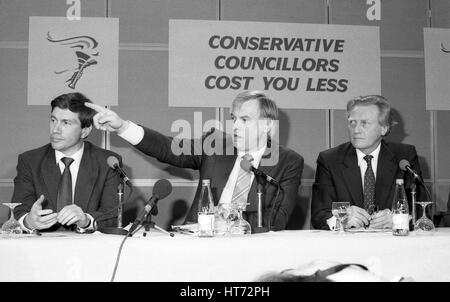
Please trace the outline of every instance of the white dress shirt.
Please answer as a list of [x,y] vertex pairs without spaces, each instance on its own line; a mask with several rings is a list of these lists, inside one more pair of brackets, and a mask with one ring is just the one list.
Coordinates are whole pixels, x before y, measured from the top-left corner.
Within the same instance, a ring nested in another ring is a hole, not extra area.
[[[257,168],[265,151],[266,147],[263,147],[262,149],[252,152],[244,153],[246,152],[239,151],[232,170],[229,176],[226,184],[223,190],[220,198],[219,203],[231,203],[232,197],[237,180],[239,173],[242,168],[240,167],[240,163],[244,155],[247,154],[251,155],[253,158],[252,165]],[[251,173],[250,185],[253,183],[254,177],[254,173]]]
[[[356,149],[358,165],[360,169],[362,183],[363,189],[364,191],[364,176],[368,166],[366,160],[363,158],[367,155],[358,149]],[[377,169],[378,159],[381,147],[381,142],[380,142],[376,149],[372,152],[369,154],[373,157],[371,161],[372,169],[374,173],[375,179],[376,181]],[[335,230],[337,221],[335,216],[332,216],[326,221],[328,225],[331,230]]]
[[[56,162],[62,174],[65,168],[64,163],[60,160],[64,157],[68,157],[74,160],[69,167],[70,168],[72,184],[72,205],[74,202],[75,190],[77,178],[81,161],[84,151],[84,142],[82,146],[76,153],[70,156],[67,156],[63,153],[55,149],[55,156]],[[93,229],[93,218],[89,213],[85,213],[90,221],[87,227],[83,228],[79,227],[81,231],[89,230]],[[22,216],[19,220],[19,222],[24,230],[28,232],[33,232],[24,225],[24,220],[28,214]]]

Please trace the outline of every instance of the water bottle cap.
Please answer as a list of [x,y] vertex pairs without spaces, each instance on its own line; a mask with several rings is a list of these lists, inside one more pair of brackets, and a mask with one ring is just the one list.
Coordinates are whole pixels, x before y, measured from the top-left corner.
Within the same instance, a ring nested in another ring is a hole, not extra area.
[[203,179],[202,181],[202,185],[210,185],[210,179]]
[[403,179],[396,179],[396,184],[403,184],[404,183]]

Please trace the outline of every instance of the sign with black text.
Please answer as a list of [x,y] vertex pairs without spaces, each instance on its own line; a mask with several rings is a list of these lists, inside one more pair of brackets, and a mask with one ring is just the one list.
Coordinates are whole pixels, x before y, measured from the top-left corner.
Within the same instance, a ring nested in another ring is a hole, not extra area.
[[280,108],[321,109],[344,109],[348,100],[361,95],[381,94],[379,27],[368,26],[248,22],[229,21],[169,20],[169,106],[180,107],[229,107],[234,97],[240,92],[246,90],[262,90],[275,99]]
[[450,29],[438,28],[424,28],[424,45],[425,67],[426,97],[426,110],[450,110],[450,33]]

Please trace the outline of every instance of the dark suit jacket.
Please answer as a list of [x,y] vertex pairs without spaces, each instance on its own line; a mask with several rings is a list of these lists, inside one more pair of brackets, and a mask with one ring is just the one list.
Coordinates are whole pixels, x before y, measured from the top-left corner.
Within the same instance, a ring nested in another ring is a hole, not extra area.
[[[331,206],[332,202],[349,202],[353,205],[363,208],[363,194],[361,174],[358,164],[356,150],[349,141],[336,147],[322,152],[318,155],[315,181],[313,188],[311,211],[311,221],[314,228],[321,229],[330,229],[325,221],[332,216],[331,211]],[[379,210],[392,207],[395,187],[395,178],[404,178],[404,187],[408,192],[414,178],[401,170],[398,164],[400,160],[405,159],[409,161],[412,169],[421,174],[417,153],[414,146],[405,144],[388,142],[382,141],[378,161],[375,191],[375,202]],[[424,200],[423,191],[417,184],[417,200]]]
[[[210,179],[212,192],[215,204],[217,205],[237,157],[237,153],[224,133],[219,131],[213,131],[207,134],[201,141],[187,140],[176,140],[144,127],[145,134],[142,140],[136,147],[140,151],[161,161],[182,168],[189,168],[201,171],[198,187],[191,207],[186,218],[186,222],[197,222],[198,202],[201,189],[202,179]],[[279,158],[278,163],[272,166],[259,166],[260,169],[277,180],[280,184],[281,188],[276,201],[274,200],[277,192],[277,187],[266,183],[264,196],[263,213],[265,226],[268,226],[271,205],[275,205],[272,220],[272,230],[284,230],[294,208],[303,169],[304,159],[294,151],[279,146]],[[248,203],[246,217],[253,229],[257,224],[257,182],[253,181],[248,197]],[[216,138],[216,142],[223,142],[223,155],[213,154],[206,149],[208,144],[203,144],[206,139],[210,142]],[[171,148],[172,144],[179,146],[188,147],[191,153],[178,155],[174,154]],[[231,155],[227,155],[230,150],[231,144]]]
[[[41,194],[45,195],[46,200],[43,205],[43,209],[51,209],[56,212],[56,201],[59,182],[61,177],[61,173],[55,158],[55,152],[50,143],[44,146],[19,155],[17,167],[17,175],[14,180],[15,185],[12,200],[23,204],[15,208],[15,214],[17,219],[29,212],[34,202],[38,199]],[[107,160],[108,156],[113,155],[121,162],[121,157],[112,151],[105,150],[95,146],[89,142],[85,142],[83,155],[81,160],[75,188],[74,203],[80,207],[84,212],[92,215],[94,219],[98,216],[117,206],[117,188],[120,180],[116,174],[107,164]],[[117,217],[117,212],[113,211],[112,213],[99,219],[99,226],[116,225],[114,217]],[[53,227],[48,230],[56,229]]]

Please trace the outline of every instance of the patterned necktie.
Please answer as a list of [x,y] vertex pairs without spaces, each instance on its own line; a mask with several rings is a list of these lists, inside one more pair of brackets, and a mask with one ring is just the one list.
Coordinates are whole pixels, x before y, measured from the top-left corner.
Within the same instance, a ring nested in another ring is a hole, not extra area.
[[374,173],[372,169],[372,165],[371,161],[373,157],[373,156],[369,155],[365,155],[364,159],[367,163],[367,168],[364,177],[364,206],[365,210],[371,214],[372,214],[373,209],[375,206],[375,178]]
[[[250,189],[251,183],[250,184],[251,177],[251,173],[244,170],[244,169],[240,168],[238,176],[233,193],[231,201],[231,203],[247,203],[247,196]],[[242,157],[242,159],[240,160],[245,159],[251,162],[253,159],[251,155],[247,154],[246,154]]]
[[65,157],[60,160],[64,163],[65,167],[59,184],[57,200],[57,210],[58,212],[67,205],[72,203],[72,180],[71,173],[69,168],[73,161],[75,161],[71,158]]

